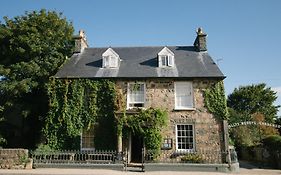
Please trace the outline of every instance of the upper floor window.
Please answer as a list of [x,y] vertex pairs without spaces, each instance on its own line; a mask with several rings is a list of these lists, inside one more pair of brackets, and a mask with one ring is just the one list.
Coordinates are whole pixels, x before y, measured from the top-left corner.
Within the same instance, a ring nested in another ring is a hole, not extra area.
[[175,109],[192,109],[194,108],[193,99],[193,90],[192,83],[190,82],[175,82]]
[[158,54],[158,66],[161,67],[173,67],[174,65],[174,54],[171,50],[166,47],[164,47]]
[[127,107],[129,108],[140,107],[144,107],[145,97],[145,84],[143,83],[128,83],[127,100]]
[[111,48],[109,48],[102,54],[103,60],[102,58],[103,66],[101,67],[106,68],[118,68],[120,63],[120,58],[118,54]]
[[173,57],[172,56],[164,55],[163,56],[159,56],[161,57],[159,58],[161,62],[161,65],[162,67],[167,66],[173,66]]

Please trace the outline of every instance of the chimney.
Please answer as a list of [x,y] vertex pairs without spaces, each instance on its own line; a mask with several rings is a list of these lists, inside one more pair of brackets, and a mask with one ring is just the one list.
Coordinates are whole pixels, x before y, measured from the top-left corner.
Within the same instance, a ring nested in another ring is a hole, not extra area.
[[194,44],[194,46],[198,52],[203,51],[207,51],[207,47],[206,40],[207,34],[204,33],[202,29],[203,28],[198,28],[196,32],[197,34],[197,36],[195,40],[193,46]]
[[84,49],[88,47],[88,46],[85,33],[83,30],[79,30],[79,34],[74,36],[73,38],[75,39],[75,46],[74,53],[79,53],[83,52]]

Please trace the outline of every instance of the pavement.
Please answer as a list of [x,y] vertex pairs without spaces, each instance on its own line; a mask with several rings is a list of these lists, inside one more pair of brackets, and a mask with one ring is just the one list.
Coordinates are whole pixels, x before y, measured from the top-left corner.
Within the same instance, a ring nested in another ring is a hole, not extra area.
[[259,168],[258,165],[253,164],[248,162],[240,161],[239,162],[240,166],[239,173],[231,173],[215,172],[211,172],[189,171],[149,171],[144,172],[136,171],[122,171],[103,169],[78,168],[38,168],[29,170],[11,169],[0,169],[0,175],[172,175],[208,175],[221,175],[225,174],[244,175],[281,175],[281,170],[265,168]]
[[[146,172],[126,171],[128,172],[122,171],[109,170],[101,169],[72,169],[50,168],[37,168],[39,169],[25,170],[14,170],[0,169],[0,174],[7,175],[172,175],[188,175],[218,175],[227,174],[229,173],[213,172],[202,172],[184,171],[178,172],[180,171],[156,171]],[[233,174],[250,175],[281,175],[281,170],[265,169],[254,169],[240,168],[240,172],[239,173],[235,173]]]

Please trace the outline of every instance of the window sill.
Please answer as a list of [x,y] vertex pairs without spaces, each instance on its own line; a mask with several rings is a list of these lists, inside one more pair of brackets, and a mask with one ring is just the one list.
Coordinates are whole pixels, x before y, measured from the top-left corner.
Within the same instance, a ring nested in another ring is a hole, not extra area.
[[126,111],[126,112],[133,113],[138,113],[142,110],[146,110],[146,108],[144,107],[129,107],[131,108],[127,108]]
[[193,149],[189,149],[185,150],[176,150],[174,153],[174,154],[179,155],[184,155],[190,153],[195,153],[197,152]]
[[118,69],[120,67],[101,67],[103,68],[99,68],[102,69]]
[[147,109],[144,107],[127,107],[126,110],[139,109]]
[[195,108],[174,108],[174,111],[195,111],[197,109]]

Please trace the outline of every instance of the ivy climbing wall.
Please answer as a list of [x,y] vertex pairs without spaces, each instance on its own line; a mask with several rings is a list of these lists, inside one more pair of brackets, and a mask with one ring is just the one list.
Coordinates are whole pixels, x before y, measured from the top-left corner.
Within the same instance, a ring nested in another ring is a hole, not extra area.
[[[176,151],[176,125],[181,124],[190,124],[194,126],[195,150],[221,150],[223,145],[222,120],[227,118],[227,111],[223,83],[219,81],[215,80],[196,79],[192,81],[193,87],[194,109],[190,110],[175,110],[175,101],[174,80],[170,79],[158,79],[142,80],[145,84],[145,110],[136,110],[132,114],[127,109],[127,84],[134,81],[124,80],[118,80],[114,81],[106,80],[76,79],[51,79],[48,85],[49,102],[50,110],[45,121],[44,133],[47,139],[47,144],[54,149],[80,149],[80,136],[83,129],[88,129],[93,126],[95,130],[94,144],[96,149],[116,149],[117,145],[117,135],[122,136],[124,141],[128,138],[128,133],[132,132],[143,136],[145,144],[147,148],[155,151],[155,154],[159,154],[163,139],[172,139],[172,147],[169,151],[172,153]],[[220,163],[221,159],[219,153],[214,158],[213,162]]]
[[54,149],[80,149],[80,137],[83,129],[90,129],[90,127],[94,127],[96,134],[94,138],[95,148],[98,149],[115,149],[116,145],[116,136],[111,133],[116,133],[116,125],[114,116],[114,112],[116,108],[115,103],[115,83],[111,81],[107,80],[74,79],[51,79],[47,87],[49,98],[49,113],[45,120],[45,126],[43,131],[46,137],[47,144]]

